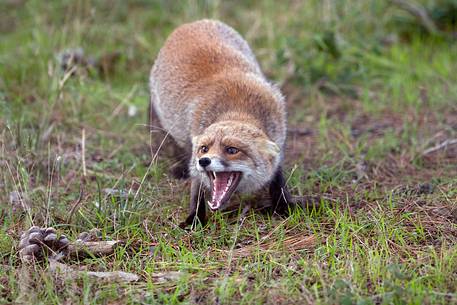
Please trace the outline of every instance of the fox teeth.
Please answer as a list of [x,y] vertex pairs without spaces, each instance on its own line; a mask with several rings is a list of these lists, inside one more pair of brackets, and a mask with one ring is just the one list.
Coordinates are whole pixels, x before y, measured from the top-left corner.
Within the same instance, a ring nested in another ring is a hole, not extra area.
[[217,207],[219,204],[219,202],[215,202],[214,204],[210,201],[206,202],[208,203],[209,207],[213,209]]
[[233,174],[231,175],[230,176],[225,189],[224,192],[224,196],[226,192],[227,192],[233,181]]

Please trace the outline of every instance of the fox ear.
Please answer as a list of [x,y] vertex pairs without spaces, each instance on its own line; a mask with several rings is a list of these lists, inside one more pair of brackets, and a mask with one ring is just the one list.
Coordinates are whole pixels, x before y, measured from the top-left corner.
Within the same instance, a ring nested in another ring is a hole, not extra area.
[[263,153],[267,154],[269,156],[273,159],[277,157],[279,155],[280,151],[280,149],[278,145],[274,142],[270,140],[266,139],[260,139],[259,142],[259,150]]

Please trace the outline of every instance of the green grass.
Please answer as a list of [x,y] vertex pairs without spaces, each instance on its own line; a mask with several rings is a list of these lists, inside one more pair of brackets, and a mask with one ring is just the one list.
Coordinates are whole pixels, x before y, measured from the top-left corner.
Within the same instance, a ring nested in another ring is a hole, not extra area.
[[[224,304],[445,304],[457,303],[457,146],[453,145],[424,156],[423,151],[457,135],[457,43],[447,36],[426,34],[409,14],[385,1],[244,1],[236,4],[219,1],[9,1],[0,3],[0,303],[80,304],[179,304],[183,303]],[[188,232],[176,226],[187,215],[189,183],[174,180],[167,175],[171,161],[164,153],[150,166],[149,135],[145,126],[148,100],[147,76],[157,53],[169,33],[181,23],[205,17],[221,19],[236,28],[249,41],[267,76],[280,84],[288,102],[290,132],[286,152],[286,167],[293,194],[320,197],[319,205],[283,218],[251,212],[241,226],[235,213],[217,213],[210,215],[208,226]],[[129,284],[103,282],[86,277],[75,281],[52,277],[45,262],[24,270],[17,255],[17,239],[30,225],[53,226],[73,240],[81,232],[99,228],[104,239],[121,239],[127,242],[111,256],[66,262],[74,268],[99,271],[118,270],[140,274],[140,281]],[[87,57],[99,58],[117,51],[121,56],[110,73],[104,74],[82,68],[71,78],[62,71],[55,57],[64,49],[82,47]],[[288,249],[290,238],[315,237],[314,246],[293,250]],[[444,1],[422,1],[434,14]],[[127,196],[107,196],[106,188],[132,192]],[[86,177],[83,170],[82,134],[84,129]],[[135,106],[139,112],[129,117],[128,108]]]

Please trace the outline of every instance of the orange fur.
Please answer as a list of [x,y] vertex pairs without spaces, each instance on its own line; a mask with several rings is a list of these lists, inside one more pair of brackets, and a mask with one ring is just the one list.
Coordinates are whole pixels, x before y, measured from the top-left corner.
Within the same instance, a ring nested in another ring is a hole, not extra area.
[[[180,26],[169,37],[160,51],[151,72],[150,80],[151,96],[151,103],[162,125],[171,135],[181,147],[188,151],[192,151],[192,159],[190,163],[190,172],[195,179],[199,177],[197,160],[203,156],[216,156],[237,168],[246,169],[243,175],[243,180],[252,179],[252,183],[246,182],[240,183],[239,190],[249,192],[259,189],[271,180],[281,162],[286,133],[286,117],[284,100],[278,88],[267,81],[248,45],[235,30],[220,22],[211,20],[202,20]],[[238,154],[228,155],[223,151],[228,145],[241,149]],[[202,144],[211,146],[207,153],[203,154],[198,151]]]

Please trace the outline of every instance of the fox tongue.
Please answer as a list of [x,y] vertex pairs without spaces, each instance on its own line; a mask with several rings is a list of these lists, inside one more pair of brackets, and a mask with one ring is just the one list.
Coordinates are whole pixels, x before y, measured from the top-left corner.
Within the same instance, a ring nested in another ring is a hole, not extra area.
[[210,201],[210,206],[212,210],[218,209],[221,205],[225,196],[229,190],[231,185],[233,181],[233,173],[229,172],[217,172],[213,181],[212,198],[211,203]]

